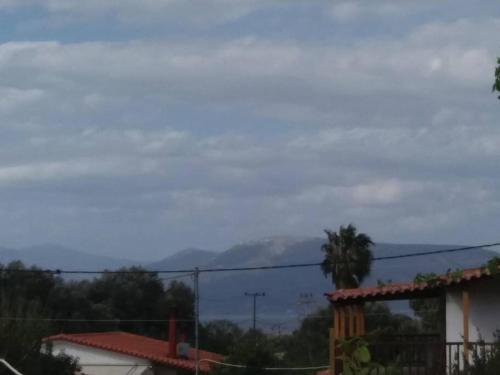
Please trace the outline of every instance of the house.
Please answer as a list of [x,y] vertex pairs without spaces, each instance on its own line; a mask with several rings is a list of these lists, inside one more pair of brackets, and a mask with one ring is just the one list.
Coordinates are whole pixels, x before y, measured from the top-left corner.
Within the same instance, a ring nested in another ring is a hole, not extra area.
[[[386,301],[425,298],[437,298],[441,303],[441,317],[444,329],[437,336],[404,338],[393,344],[399,359],[404,358],[405,345],[419,351],[407,357],[408,361],[407,366],[416,368],[416,373],[444,374],[451,373],[453,367],[463,368],[465,362],[470,362],[473,357],[472,352],[485,353],[495,339],[494,334],[500,327],[500,280],[495,270],[492,274],[491,267],[484,267],[453,272],[443,275],[431,277],[421,282],[397,283],[353,289],[341,289],[326,294],[334,309],[333,326],[330,332],[331,342],[331,371],[336,375],[339,371],[338,352],[336,341],[346,337],[365,335],[365,319],[363,309],[364,303],[374,301]],[[383,346],[386,350],[391,346],[391,342],[384,342]],[[373,343],[373,348],[377,348],[377,343]]]
[[[44,340],[46,345],[50,345],[54,355],[62,353],[78,358],[81,368],[81,374],[90,375],[172,375],[195,371],[195,350],[191,348],[183,348],[184,343],[177,345],[171,342],[123,332],[102,332],[96,333],[61,334],[48,337]],[[199,367],[201,373],[209,373],[212,367],[208,360],[220,361],[223,357],[218,354],[200,350],[199,355],[200,360]],[[177,348],[181,351],[186,352],[177,354]]]

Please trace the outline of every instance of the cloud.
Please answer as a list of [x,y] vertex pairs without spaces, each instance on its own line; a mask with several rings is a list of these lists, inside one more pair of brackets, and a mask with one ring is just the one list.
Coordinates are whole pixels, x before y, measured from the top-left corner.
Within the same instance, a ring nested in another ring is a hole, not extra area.
[[27,106],[42,99],[44,95],[44,91],[37,89],[28,89],[26,90],[14,88],[8,88],[0,87],[0,112],[6,113],[17,110],[21,109],[22,110],[24,106]]
[[265,7],[268,8],[277,2],[273,0],[269,1],[253,0],[144,0],[140,2],[129,0],[90,0],[84,1],[68,0],[0,0],[0,10],[16,10],[36,6],[45,10],[55,23],[82,23],[88,21],[97,21],[110,20],[117,21],[123,25],[144,27],[153,24],[160,24],[165,22],[181,24],[186,23],[192,26],[204,28],[210,26],[228,23],[249,15]]
[[417,3],[412,1],[404,0],[397,1],[389,0],[383,0],[376,3],[366,0],[352,0],[350,1],[334,1],[330,6],[329,13],[336,21],[345,22],[359,21],[360,17],[362,19],[370,17],[400,17],[403,15],[413,15],[425,12],[430,9],[435,8],[436,4],[430,1],[424,0]]
[[[496,224],[500,202],[497,174],[500,145],[497,101],[489,90],[497,44],[491,37],[500,31],[498,18],[429,21],[388,37],[355,37],[342,44],[335,37],[318,39],[265,36],[190,35],[182,37],[111,41],[13,41],[0,45],[0,189],[6,198],[0,205],[4,227],[16,228],[6,238],[19,241],[19,227],[30,234],[31,241],[66,241],[134,256],[135,247],[148,248],[152,257],[164,253],[165,244],[220,247],[247,239],[280,233],[321,234],[321,229],[353,221],[378,240],[447,240],[450,233],[455,243],[469,238],[460,235],[471,220],[477,237]],[[113,14],[124,22],[139,22],[150,12],[177,18],[182,12],[194,23],[226,22],[249,16],[258,8],[252,2],[203,2],[206,19],[198,20],[191,8],[195,3],[174,1],[146,2],[140,10],[134,2],[48,2],[47,9],[53,15],[96,17]],[[336,2],[348,22],[360,22],[371,11],[394,15],[402,9],[387,2],[380,9]],[[227,14],[218,12],[227,5]]]
[[[500,31],[500,20],[493,19],[483,22],[461,21],[428,25],[417,28],[402,39],[376,41],[340,47],[333,43],[320,44],[292,41],[276,41],[257,38],[247,38],[225,41],[192,39],[181,43],[170,41],[93,42],[64,44],[56,42],[24,43],[9,43],[0,45],[0,75],[12,88],[38,90],[61,97],[61,107],[57,110],[72,112],[83,103],[88,108],[96,110],[111,105],[125,106],[146,96],[170,103],[190,103],[201,108],[207,106],[219,110],[238,109],[260,116],[301,123],[338,124],[354,122],[353,115],[359,120],[356,108],[361,106],[374,115],[365,119],[367,126],[392,116],[392,122],[404,123],[409,111],[417,112],[424,106],[432,107],[438,98],[447,104],[460,106],[468,95],[488,95],[496,45],[483,35],[494,35]],[[464,36],[456,40],[453,35]]]

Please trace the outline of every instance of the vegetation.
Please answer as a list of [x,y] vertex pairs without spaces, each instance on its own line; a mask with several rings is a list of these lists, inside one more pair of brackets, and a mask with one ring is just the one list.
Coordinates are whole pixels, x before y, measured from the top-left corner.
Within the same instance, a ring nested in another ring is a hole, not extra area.
[[[58,375],[73,375],[79,368],[76,361],[69,357],[62,355],[55,357],[51,356],[50,347],[43,348],[42,338],[46,336],[50,331],[50,327],[46,321],[40,320],[40,306],[35,302],[28,302],[19,297],[8,300],[5,297],[5,292],[1,301],[0,340],[0,357],[5,359],[12,364],[24,374],[35,375],[49,374]],[[10,371],[0,366],[0,375],[11,375]]]
[[387,305],[381,302],[367,303],[364,308],[366,319],[366,330],[373,336],[386,336],[400,334],[415,334],[420,332],[419,322],[404,314],[392,313]]
[[295,366],[321,366],[328,362],[329,356],[329,330],[332,322],[331,311],[329,308],[321,308],[304,319],[299,328],[282,339],[285,350],[285,361],[288,365]]
[[340,340],[339,345],[339,350],[342,354],[340,358],[343,368],[342,374],[347,375],[397,375],[401,374],[397,366],[393,365],[383,366],[372,361],[371,353],[368,347],[368,343],[364,338],[356,337],[349,338]]
[[414,281],[414,283],[419,284],[426,284],[431,287],[438,285],[441,280],[439,276],[437,274],[433,273],[419,273],[415,276]]
[[369,275],[371,267],[372,257],[371,246],[374,244],[369,236],[363,233],[358,234],[355,226],[350,224],[346,227],[340,226],[338,233],[333,231],[325,230],[327,237],[327,241],[322,247],[325,257],[321,265],[321,268],[325,276],[331,275],[332,281],[335,285],[337,289],[356,288],[360,285],[364,278]]
[[221,354],[227,354],[231,352],[236,344],[241,340],[244,335],[243,330],[238,325],[227,320],[219,320],[206,323],[205,325],[201,326],[200,333],[200,340],[203,344],[203,348]]
[[[166,321],[172,312],[181,320],[179,332],[185,333],[192,343],[194,296],[190,287],[175,280],[166,285],[156,274],[143,272],[131,273],[106,273],[92,280],[66,281],[56,275],[40,272],[32,272],[19,262],[14,262],[5,267],[0,265],[0,354],[21,370],[27,375],[47,373],[59,375],[72,374],[77,367],[77,363],[69,357],[54,358],[50,354],[50,348],[42,348],[42,338],[59,332],[83,332],[121,330],[164,339],[168,336]],[[329,360],[329,329],[331,325],[331,312],[329,308],[323,308],[306,317],[298,328],[292,332],[277,336],[267,335],[259,331],[245,331],[230,321],[213,321],[200,325],[200,340],[202,348],[227,355],[226,362],[247,365],[248,369],[217,368],[219,375],[247,373],[259,374],[264,367],[324,366]],[[366,331],[374,338],[393,335],[427,333],[436,333],[440,328],[439,309],[440,305],[437,299],[411,301],[417,319],[401,314],[393,314],[385,303],[369,303],[365,305]],[[332,235],[332,252],[349,253],[347,259],[351,260],[367,258],[353,256],[353,243],[366,245],[361,247],[363,252],[369,251],[370,239],[365,235],[357,233],[352,225],[350,230],[341,227],[341,240]],[[345,276],[347,272],[334,267],[340,285],[351,285],[352,280],[359,282],[362,278],[359,273],[353,276]],[[437,279],[437,275],[427,274],[418,276],[417,282],[432,282]],[[350,367],[363,366],[371,368],[370,362],[362,362],[358,356]],[[498,260],[493,260],[483,267],[498,269]],[[498,357],[490,356],[488,366],[498,361]],[[384,367],[382,374],[389,374],[392,369]],[[143,271],[140,267],[123,271]],[[459,277],[459,271],[448,272]],[[383,360],[384,366],[392,362]],[[361,236],[362,241],[352,240]],[[21,318],[12,321],[9,317]]]
[[[159,338],[167,338],[166,321],[172,312],[182,319],[178,330],[190,336],[193,330],[193,291],[183,283],[175,281],[166,286],[155,273],[105,273],[101,277],[88,281],[65,281],[59,277],[36,268],[27,268],[20,262],[13,262],[6,266],[0,265],[0,356],[27,375],[50,374],[74,374],[77,365],[75,361],[67,357],[54,357],[50,355],[50,348],[42,348],[42,338],[59,333],[109,331],[121,330]],[[139,268],[131,268],[127,271],[145,271]]]
[[473,350],[471,362],[465,369],[460,369],[456,365],[452,372],[452,375],[498,375],[500,372],[500,340],[499,331],[496,334],[496,343],[490,350],[486,350],[485,347],[479,346],[478,350]]
[[275,367],[283,364],[280,355],[281,349],[278,341],[267,336],[258,330],[249,330],[236,341],[225,360],[228,363],[246,366],[243,368],[238,368],[222,366],[217,366],[215,370],[215,375],[231,375],[235,374],[248,375],[260,375],[267,374],[266,367]]
[[484,266],[483,264],[483,270],[488,272],[491,276],[496,276],[500,275],[500,257],[494,257],[488,261]]

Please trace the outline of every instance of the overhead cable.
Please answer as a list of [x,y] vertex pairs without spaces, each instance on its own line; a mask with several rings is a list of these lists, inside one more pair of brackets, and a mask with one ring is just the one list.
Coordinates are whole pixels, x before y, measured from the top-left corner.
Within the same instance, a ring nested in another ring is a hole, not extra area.
[[[66,274],[157,274],[180,273],[189,274],[194,272],[194,269],[162,270],[73,270],[49,269],[38,269],[34,268],[26,269],[14,269],[4,268],[0,272],[17,273],[45,273],[57,275]],[[396,255],[377,257],[373,257],[371,261],[381,261],[424,256],[457,252],[495,247],[500,246],[500,242],[492,243],[470,246],[410,253]],[[321,262],[305,263],[278,265],[244,267],[218,268],[200,268],[198,272],[203,273],[242,271],[267,270],[314,267],[321,266]]]

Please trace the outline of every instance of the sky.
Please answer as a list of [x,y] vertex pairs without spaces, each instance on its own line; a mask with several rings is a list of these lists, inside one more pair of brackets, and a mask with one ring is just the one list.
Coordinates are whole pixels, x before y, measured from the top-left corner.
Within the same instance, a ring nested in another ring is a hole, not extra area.
[[94,253],[141,260],[159,259],[185,247],[222,250],[234,244],[276,235],[323,236],[323,230],[352,222],[378,242],[473,244],[500,241],[500,102],[491,91],[496,56],[500,56],[500,9],[496,0],[391,1],[387,0],[141,0],[0,0],[0,246],[18,247],[51,242]]

